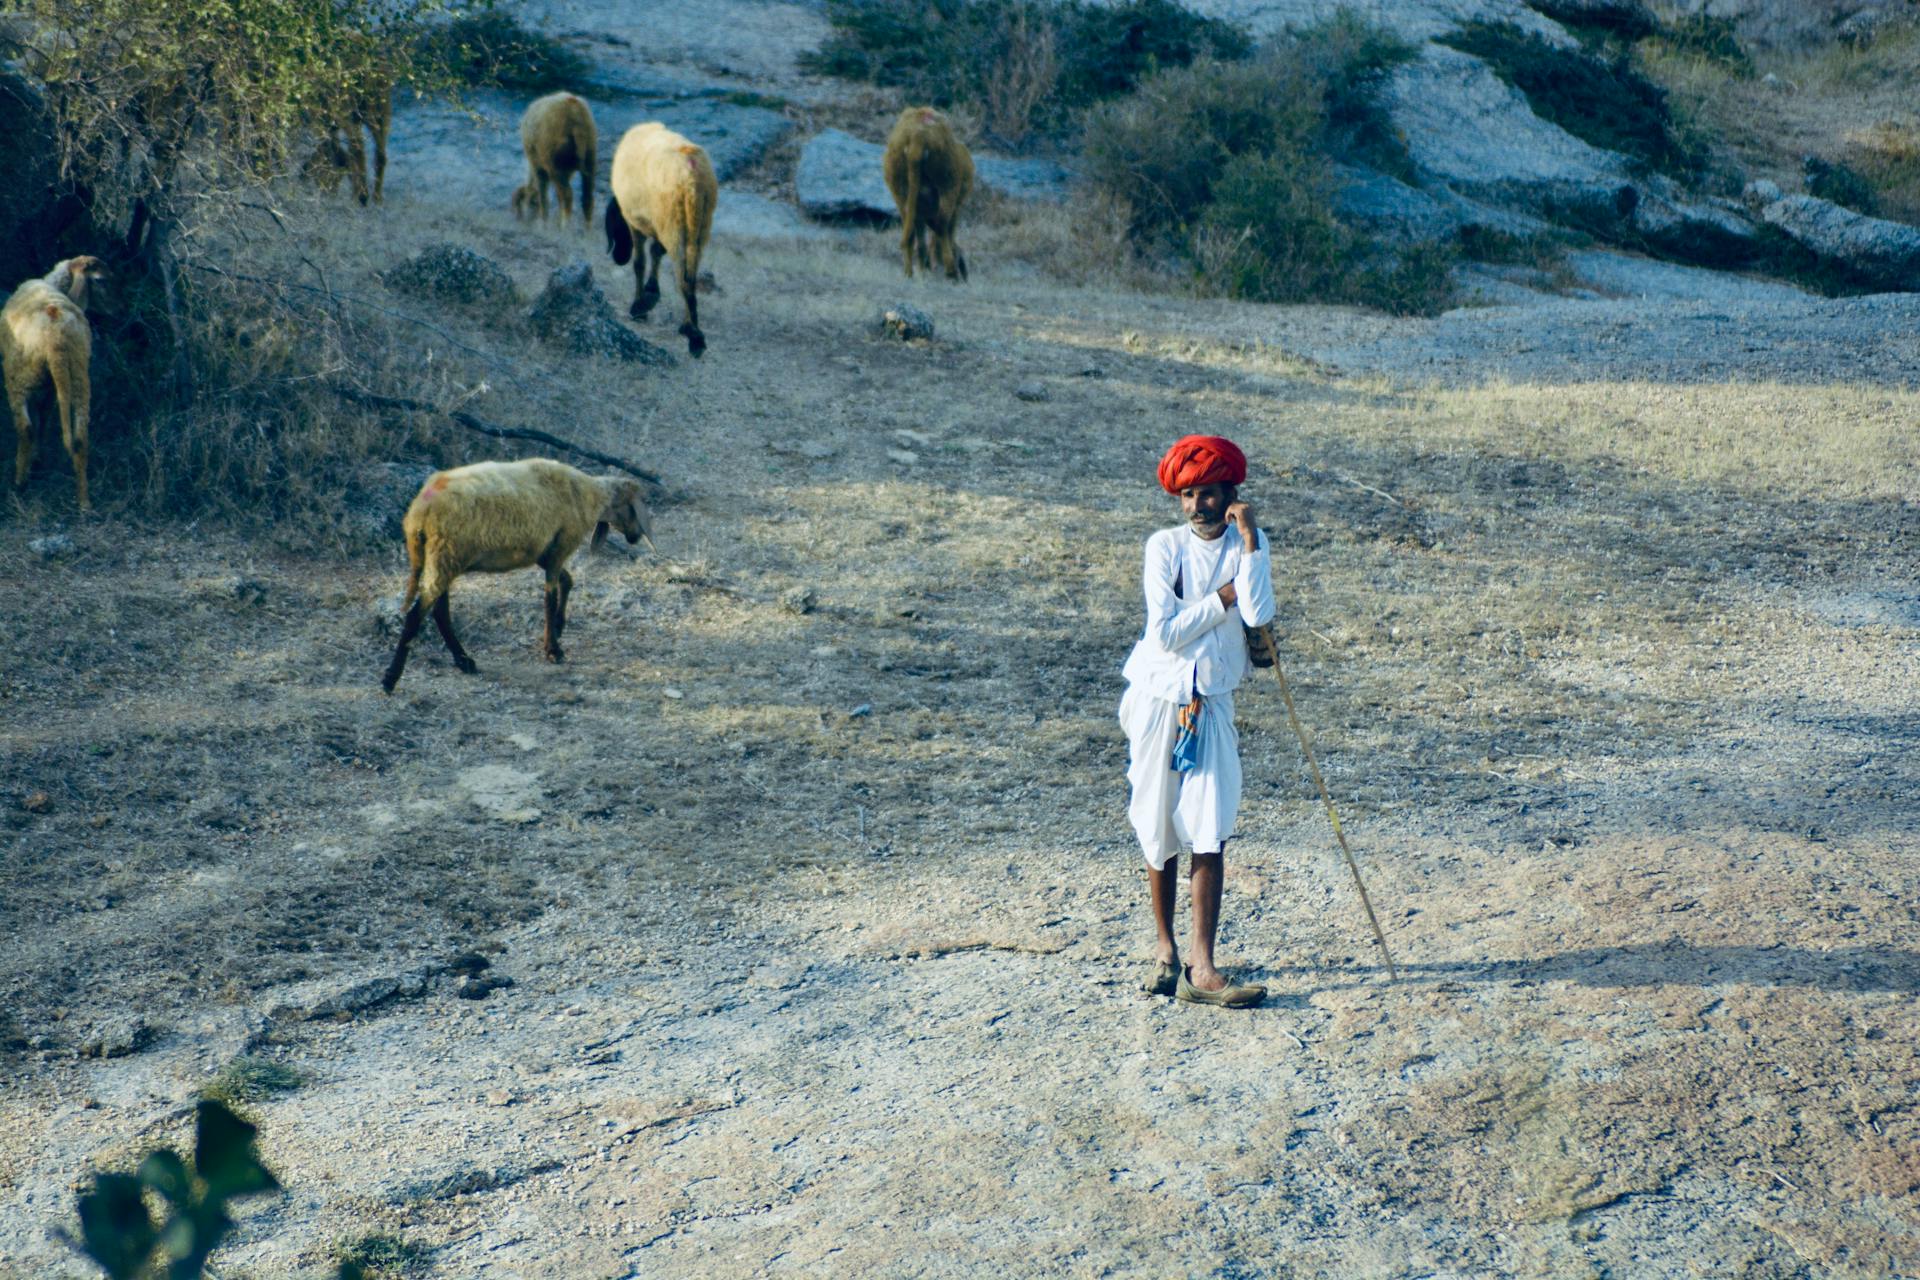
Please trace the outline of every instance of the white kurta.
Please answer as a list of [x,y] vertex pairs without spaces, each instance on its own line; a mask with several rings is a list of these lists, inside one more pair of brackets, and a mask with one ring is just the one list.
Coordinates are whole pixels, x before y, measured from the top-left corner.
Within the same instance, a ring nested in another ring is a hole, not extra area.
[[[1219,539],[1204,540],[1185,525],[1157,532],[1147,541],[1143,578],[1148,621],[1123,670],[1129,685],[1119,707],[1120,721],[1130,740],[1130,817],[1148,865],[1158,871],[1184,845],[1198,853],[1218,853],[1233,832],[1242,788],[1231,694],[1250,665],[1242,623],[1256,626],[1272,620],[1274,607],[1268,546],[1263,534],[1256,549],[1249,552],[1233,524]],[[1200,766],[1184,775],[1171,767],[1171,751],[1178,732],[1177,713],[1197,692],[1202,698]],[[1230,608],[1219,601],[1219,588],[1231,580],[1236,588],[1236,605]]]

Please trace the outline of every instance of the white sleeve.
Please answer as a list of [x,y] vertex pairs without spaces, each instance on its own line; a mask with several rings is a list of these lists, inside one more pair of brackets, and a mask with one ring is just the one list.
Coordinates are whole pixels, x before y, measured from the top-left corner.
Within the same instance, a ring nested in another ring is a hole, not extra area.
[[1143,578],[1147,615],[1147,631],[1165,650],[1178,652],[1213,630],[1229,615],[1217,592],[1210,592],[1198,602],[1182,607],[1174,587],[1177,570],[1177,557],[1171,540],[1155,536],[1147,542]]
[[1270,549],[1265,533],[1256,529],[1257,549],[1243,550],[1234,581],[1238,612],[1248,626],[1259,626],[1271,621],[1275,614],[1275,600],[1271,576]]

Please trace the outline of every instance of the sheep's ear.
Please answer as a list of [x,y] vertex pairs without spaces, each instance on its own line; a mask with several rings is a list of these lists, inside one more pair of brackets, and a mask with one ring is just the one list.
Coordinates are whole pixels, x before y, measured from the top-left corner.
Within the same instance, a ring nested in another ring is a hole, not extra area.
[[609,531],[609,523],[603,520],[597,523],[591,540],[590,549],[598,550],[605,541]]

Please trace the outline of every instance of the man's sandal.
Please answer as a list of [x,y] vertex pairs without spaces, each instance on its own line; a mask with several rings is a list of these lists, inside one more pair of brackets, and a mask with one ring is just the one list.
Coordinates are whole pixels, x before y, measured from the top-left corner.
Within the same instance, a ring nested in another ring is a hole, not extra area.
[[1169,962],[1157,962],[1151,975],[1143,984],[1143,990],[1148,994],[1154,996],[1175,996],[1180,976],[1177,960]]
[[1252,1007],[1265,1000],[1267,989],[1257,984],[1230,984],[1219,991],[1204,991],[1192,985],[1187,967],[1182,965],[1177,982],[1175,997],[1181,1001],[1236,1009]]

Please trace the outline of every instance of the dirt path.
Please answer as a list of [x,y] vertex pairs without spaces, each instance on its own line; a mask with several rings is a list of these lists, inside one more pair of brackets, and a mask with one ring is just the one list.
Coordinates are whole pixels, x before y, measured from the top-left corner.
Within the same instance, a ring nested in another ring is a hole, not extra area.
[[[298,1068],[303,1086],[255,1105],[266,1157],[291,1189],[247,1216],[223,1275],[321,1275],[336,1242],[377,1232],[417,1243],[423,1274],[543,1276],[967,1275],[1866,1276],[1920,1273],[1920,955],[1915,952],[1920,659],[1911,301],[1880,298],[1802,308],[1589,303],[1416,322],[1067,288],[996,254],[1010,232],[981,229],[969,288],[901,282],[886,232],[718,240],[707,358],[656,375],[537,355],[486,317],[434,317],[489,358],[462,370],[501,420],[541,421],[666,473],[660,558],[584,557],[564,668],[536,660],[534,579],[462,582],[454,607],[482,675],[465,679],[428,643],[392,700],[377,691],[398,550],[346,560],[193,531],[90,524],[51,562],[28,549],[62,510],[51,482],[0,521],[0,609],[17,644],[1,683],[0,1276],[87,1275],[55,1239],[77,1178],[179,1134],[193,1093],[242,1049]],[[1148,937],[1123,806],[1118,667],[1138,625],[1136,547],[1166,517],[1150,468],[1165,440],[1191,429],[1231,433],[1256,459],[1250,490],[1279,546],[1286,660],[1404,972],[1385,981],[1270,689],[1241,701],[1249,793],[1229,876],[1226,957],[1279,994],[1247,1017],[1171,1005],[1136,992]],[[400,158],[378,220],[319,225],[307,247],[348,290],[425,241],[461,239],[504,261],[529,294],[567,256],[589,257],[616,303],[630,287],[584,236],[514,227],[500,207],[446,199]],[[936,316],[938,341],[905,347],[870,333],[880,305],[904,296]],[[469,1001],[446,964],[476,949],[513,985]]]

